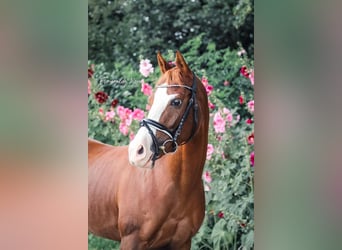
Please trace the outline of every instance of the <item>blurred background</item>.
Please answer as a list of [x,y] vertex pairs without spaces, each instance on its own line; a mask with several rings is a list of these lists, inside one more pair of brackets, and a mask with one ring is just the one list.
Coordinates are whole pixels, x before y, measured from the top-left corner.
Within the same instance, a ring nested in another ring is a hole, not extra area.
[[1,1],[0,6],[0,207],[0,249],[87,249],[87,99],[85,70],[87,66],[87,4],[82,4],[78,1]]

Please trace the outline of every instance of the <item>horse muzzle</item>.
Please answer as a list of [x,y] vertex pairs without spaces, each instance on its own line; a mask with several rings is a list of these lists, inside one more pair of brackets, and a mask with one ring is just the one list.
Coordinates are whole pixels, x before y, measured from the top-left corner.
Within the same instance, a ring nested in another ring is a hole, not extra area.
[[128,149],[128,156],[130,164],[136,167],[144,167],[151,158],[154,153],[151,151],[152,140],[146,128],[143,127],[138,130],[138,132],[135,137],[130,143]]

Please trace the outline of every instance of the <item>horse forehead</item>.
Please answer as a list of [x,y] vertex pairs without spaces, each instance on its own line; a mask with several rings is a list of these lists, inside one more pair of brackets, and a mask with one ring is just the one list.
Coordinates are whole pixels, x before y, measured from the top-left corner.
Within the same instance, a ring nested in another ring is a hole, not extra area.
[[170,94],[171,93],[168,93],[167,83],[164,83],[160,85],[159,86],[154,94],[154,100],[152,106],[148,115],[148,118],[157,121],[159,121],[160,118],[165,109],[168,104],[170,100],[177,96],[179,94],[174,93]]
[[162,83],[169,83],[178,84],[182,85],[182,84],[184,80],[185,75],[182,74],[180,70],[176,68],[172,68],[160,77],[159,82]]

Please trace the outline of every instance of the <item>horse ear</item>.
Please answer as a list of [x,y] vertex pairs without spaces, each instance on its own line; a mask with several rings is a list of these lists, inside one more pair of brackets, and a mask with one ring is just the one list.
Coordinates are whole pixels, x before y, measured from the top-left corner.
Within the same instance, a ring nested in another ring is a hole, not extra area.
[[161,51],[158,51],[157,56],[158,64],[162,73],[164,73],[171,68],[171,67],[162,56],[160,52]]
[[184,59],[182,55],[179,51],[176,51],[176,59],[175,63],[177,67],[182,71],[180,72],[187,73],[191,73],[191,71]]

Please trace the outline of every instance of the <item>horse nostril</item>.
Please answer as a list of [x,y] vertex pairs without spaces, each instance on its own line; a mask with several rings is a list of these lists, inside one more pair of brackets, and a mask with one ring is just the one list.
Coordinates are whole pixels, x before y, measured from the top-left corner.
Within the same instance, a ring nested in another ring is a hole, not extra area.
[[140,155],[144,153],[144,147],[141,145],[140,145],[137,152],[139,156]]

